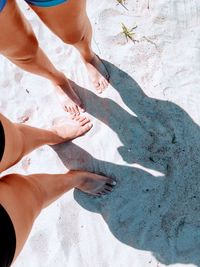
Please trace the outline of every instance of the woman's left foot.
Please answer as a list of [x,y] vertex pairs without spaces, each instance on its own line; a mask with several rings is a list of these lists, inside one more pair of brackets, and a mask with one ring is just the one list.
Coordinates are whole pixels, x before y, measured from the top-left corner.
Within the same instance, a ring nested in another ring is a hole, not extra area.
[[108,86],[109,82],[108,83],[109,78],[109,74],[105,66],[99,57],[95,54],[94,54],[91,61],[87,61],[84,59],[83,59],[85,64],[88,71],[89,76],[91,81],[98,93],[102,93]]
[[53,126],[51,130],[56,134],[56,136],[55,141],[51,144],[56,144],[72,140],[78,137],[83,135],[91,129],[93,125],[92,124],[90,120],[87,117],[78,115],[74,115],[70,120],[68,120],[64,117],[62,117],[58,118],[53,121]]
[[107,194],[111,192],[116,184],[116,182],[114,179],[101,175],[84,171],[80,171],[72,170],[70,172],[78,182],[78,185],[75,187],[82,191],[91,195],[95,196],[99,196]]

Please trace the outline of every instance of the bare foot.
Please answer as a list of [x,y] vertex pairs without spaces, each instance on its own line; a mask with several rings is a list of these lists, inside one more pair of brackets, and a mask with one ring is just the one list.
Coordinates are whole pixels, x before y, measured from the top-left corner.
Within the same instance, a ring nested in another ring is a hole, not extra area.
[[63,107],[63,109],[71,114],[79,115],[80,113],[85,111],[82,104],[80,99],[71,86],[69,82],[65,76],[62,77],[64,77],[63,82],[62,84],[56,84],[57,94],[60,102]]
[[67,118],[59,118],[54,120],[53,123],[53,127],[52,129],[56,136],[57,137],[54,144],[56,144],[71,140],[83,135],[91,129],[93,125],[92,124],[88,118],[84,116],[76,115],[70,120],[65,119]]
[[83,171],[70,171],[71,175],[72,173],[78,181],[79,185],[75,187],[77,188],[84,192],[95,196],[99,196],[105,194],[106,194],[112,191],[114,186],[116,185],[116,181],[111,178],[104,176],[92,173]]
[[90,79],[98,93],[102,93],[108,86],[109,74],[105,66],[99,57],[95,54],[94,55],[91,61],[87,61],[83,59],[89,74]]

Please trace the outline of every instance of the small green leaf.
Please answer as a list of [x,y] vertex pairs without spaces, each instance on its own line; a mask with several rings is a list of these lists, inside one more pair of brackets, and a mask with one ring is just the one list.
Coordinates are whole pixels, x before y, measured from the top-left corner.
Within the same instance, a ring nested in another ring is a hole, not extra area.
[[119,3],[116,5],[120,5],[119,4],[125,8],[127,10],[128,10],[126,6],[125,7],[126,1],[127,0],[115,0]]
[[138,27],[136,26],[131,29],[128,29],[122,22],[121,24],[122,30],[122,34],[124,34],[126,38],[127,42],[128,40],[129,39],[134,42],[136,42],[136,41],[133,37],[135,33],[132,31]]

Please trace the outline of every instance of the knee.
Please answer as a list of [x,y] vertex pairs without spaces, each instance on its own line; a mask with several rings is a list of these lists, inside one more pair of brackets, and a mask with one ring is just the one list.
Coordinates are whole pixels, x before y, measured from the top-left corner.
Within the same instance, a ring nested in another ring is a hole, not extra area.
[[31,178],[31,174],[30,176],[26,176],[19,174],[13,173],[15,174],[9,174],[5,176],[1,179],[0,183],[1,187],[2,185],[6,186],[11,189],[10,190],[10,195],[17,198],[19,202],[19,203],[24,202],[24,205],[29,212],[33,214],[33,218],[34,216],[39,214],[42,209],[43,205],[43,198],[41,190],[35,183]]
[[80,42],[84,37],[83,33],[79,32],[79,33],[77,32],[75,33],[66,33],[61,35],[63,36],[60,36],[60,37],[64,43],[72,45],[74,45]]
[[61,31],[58,35],[64,43],[72,45],[74,45],[84,40],[89,33],[90,28],[90,24],[86,23],[84,23],[80,26],[81,25],[75,25],[70,29],[63,31]]
[[16,47],[8,57],[8,58],[17,63],[28,63],[34,60],[37,54],[39,47],[38,42],[35,36],[34,35],[30,35],[27,39],[22,42],[21,46]]
[[75,45],[80,43],[81,42],[88,42],[89,39],[90,41],[92,34],[92,29],[91,24],[88,18],[87,19],[84,24],[83,23],[81,27],[75,26],[76,31],[70,31],[62,33],[61,33],[60,37],[63,41],[64,42],[68,44]]
[[24,46],[21,50],[20,52],[21,54],[19,58],[18,57],[18,61],[25,62],[29,62],[33,61],[37,54],[39,47],[38,42],[36,38],[32,37],[32,39],[31,44],[29,39],[29,43],[28,41],[26,45],[25,43]]

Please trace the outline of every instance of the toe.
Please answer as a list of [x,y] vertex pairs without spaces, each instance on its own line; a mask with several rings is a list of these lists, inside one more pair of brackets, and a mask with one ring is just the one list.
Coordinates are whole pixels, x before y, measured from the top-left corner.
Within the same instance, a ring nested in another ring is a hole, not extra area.
[[102,80],[102,85],[104,91],[107,87],[107,85],[105,79],[103,82]]
[[75,115],[74,117],[74,121],[75,120],[80,123],[81,126],[83,126],[87,123],[90,122],[90,119],[85,116],[83,116]]
[[86,118],[85,116],[78,116],[76,120],[80,122],[84,121]]
[[79,115],[80,114],[79,107],[76,105],[65,105],[64,107],[65,111],[70,113],[72,115]]
[[69,110],[67,106],[64,106],[64,110],[67,112],[69,112]]
[[113,187],[116,185],[116,181],[112,180],[114,179],[108,178],[107,179],[107,180],[105,184],[103,186],[100,191],[94,193],[100,195],[104,195],[112,192],[113,191]]
[[113,190],[113,186],[109,186],[105,185],[104,190],[109,191],[107,192],[111,192]]
[[113,187],[117,184],[115,180],[111,178],[108,178],[108,179],[105,184],[106,186]]
[[68,108],[70,109],[70,114],[75,114],[76,116],[76,109],[73,107]]
[[80,112],[84,113],[85,111],[85,109],[81,107],[79,107],[79,112]]
[[109,84],[107,80],[105,78],[104,80],[104,87],[107,88]]
[[73,108],[75,112],[75,114],[79,115],[80,114],[79,109],[79,107],[77,105]]
[[101,80],[100,84],[101,92],[103,92],[105,90],[103,82]]
[[85,124],[82,129],[83,129],[83,132],[88,132],[93,126],[94,125],[90,122],[86,124]]
[[72,116],[73,120],[79,121],[82,120],[82,116],[81,116],[78,114],[73,114]]
[[79,117],[75,114],[71,114],[70,112],[70,119],[75,120],[77,121],[77,117]]
[[105,190],[102,190],[100,191],[97,193],[95,193],[99,195],[97,196],[100,196],[105,195],[111,193]]
[[91,121],[87,118],[86,118],[80,122],[80,125],[83,126],[90,122]]
[[100,81],[101,89],[103,91],[108,87],[108,83],[106,79],[103,77],[102,78]]
[[68,106],[67,108],[67,112],[69,112],[72,116],[74,114],[71,108],[71,107]]
[[84,108],[83,104],[79,104],[81,105],[78,105],[79,112],[85,112],[85,108]]
[[106,89],[106,85],[105,80],[102,80],[101,84],[102,88],[102,90],[105,90]]
[[96,83],[95,86],[96,89],[99,94],[102,93],[101,83],[100,85],[100,83]]

